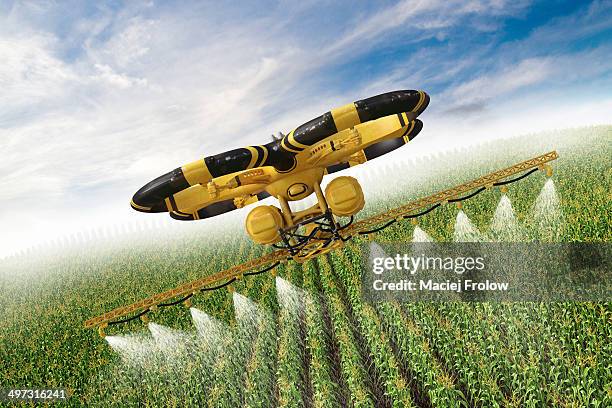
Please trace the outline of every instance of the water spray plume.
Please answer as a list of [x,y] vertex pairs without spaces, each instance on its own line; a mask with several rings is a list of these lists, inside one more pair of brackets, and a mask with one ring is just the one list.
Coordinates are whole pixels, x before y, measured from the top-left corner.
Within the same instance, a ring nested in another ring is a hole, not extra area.
[[259,316],[259,309],[257,305],[252,301],[246,297],[237,292],[233,292],[233,301],[235,312],[236,319],[239,323],[243,323],[256,324],[257,320]]
[[413,233],[413,237],[412,241],[415,242],[434,242],[434,239],[428,234],[418,226],[417,225],[414,229]]
[[546,239],[554,239],[560,234],[563,218],[559,200],[554,183],[552,179],[548,179],[536,200],[533,211],[534,215],[535,226],[537,229],[540,236]]
[[380,245],[372,241],[369,245],[369,259],[372,263],[374,258],[384,258],[388,256]]
[[455,226],[454,235],[454,242],[483,242],[485,238],[472,223],[467,215],[461,210],[460,210],[457,215]]
[[154,340],[150,337],[142,335],[119,335],[117,336],[106,336],[105,339],[111,348],[118,353],[122,360],[124,362],[132,366],[144,366],[148,362],[153,359],[157,350]]
[[297,311],[303,307],[307,294],[305,291],[293,285],[290,282],[278,276],[276,278],[276,285],[278,300],[281,307],[288,310]]
[[494,214],[491,226],[491,233],[498,241],[513,242],[518,242],[522,240],[524,236],[523,232],[516,218],[510,199],[504,194],[502,196]]
[[192,307],[190,311],[194,325],[200,338],[209,343],[213,343],[218,341],[222,337],[223,333],[227,332],[228,328],[225,324],[212,317],[206,313],[196,308]]
[[187,353],[194,337],[188,333],[165,326],[154,323],[149,323],[148,326],[150,332],[159,350],[167,357],[174,360]]

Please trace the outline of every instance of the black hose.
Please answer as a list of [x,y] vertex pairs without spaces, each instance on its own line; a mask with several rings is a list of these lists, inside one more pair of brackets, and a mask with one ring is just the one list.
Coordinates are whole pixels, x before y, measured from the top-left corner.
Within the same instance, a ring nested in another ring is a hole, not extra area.
[[[410,215],[406,215],[402,217],[405,219],[414,218],[422,216],[432,211],[436,208],[440,206],[439,202],[428,209],[419,213]],[[393,224],[397,220],[392,220],[380,227],[371,230],[358,232],[360,235],[364,235],[377,232]]]
[[145,310],[144,310],[138,314],[132,317],[116,321],[108,322],[108,325],[113,325],[118,324],[125,323],[138,318],[147,313],[151,310],[147,309]]
[[368,234],[377,232],[382,230],[386,228],[396,222],[395,218],[382,226],[371,230],[365,231],[360,231],[359,234],[362,235],[366,235]]
[[419,213],[415,214],[407,215],[406,214],[403,218],[407,219],[419,217],[425,215],[430,212],[432,211],[441,205],[439,202],[428,209]]
[[[509,180],[492,184],[495,186],[499,186],[509,184],[520,180],[524,178],[537,171],[539,169],[535,168],[519,177]],[[460,198],[452,199],[448,200],[449,203],[460,202],[469,199],[486,190],[486,187],[481,187],[472,193],[466,196]],[[365,235],[377,232],[382,230],[393,224],[397,220],[392,220],[380,227],[371,230],[358,232],[361,235]],[[415,214],[410,215],[406,215],[402,218],[406,219],[419,217],[424,215],[432,211],[440,205],[438,202],[437,204],[422,212]]]
[[[118,324],[125,323],[138,318],[150,311],[148,308],[140,313],[132,317],[112,322],[108,322],[109,325],[113,325]],[[184,297],[173,302],[166,303],[162,303],[157,305],[159,307],[168,307],[176,305],[185,301],[190,298],[195,294],[192,293]],[[280,264],[280,262],[276,262],[270,266],[260,271],[247,273],[243,274],[246,276],[257,275],[268,271],[272,269]],[[215,287],[199,289],[202,291],[210,291],[222,288],[234,282],[237,278],[233,278],[229,280],[229,281]]]
[[492,185],[496,186],[499,186],[504,185],[518,181],[530,175],[538,170],[538,168],[535,168],[517,178],[501,182],[497,182]]
[[168,303],[164,303],[157,305],[160,307],[164,307],[173,306],[183,302],[193,296],[193,293],[192,293],[176,301]]
[[458,202],[469,199],[482,192],[486,190],[486,187],[482,187],[480,188],[474,192],[466,196],[461,198],[453,199],[448,200],[449,203]]
[[223,288],[223,287],[227,286],[232,283],[237,279],[235,277],[231,279],[223,284],[219,285],[215,287],[207,288],[203,288],[199,290],[201,291],[210,291]]
[[352,224],[354,220],[354,216],[352,215],[351,215],[349,220],[347,224],[343,225],[338,228],[338,231],[340,231],[346,228]]
[[244,276],[251,276],[260,274],[268,271],[272,269],[280,264],[278,261],[276,262],[270,266],[262,270],[255,272],[253,272],[245,273]]

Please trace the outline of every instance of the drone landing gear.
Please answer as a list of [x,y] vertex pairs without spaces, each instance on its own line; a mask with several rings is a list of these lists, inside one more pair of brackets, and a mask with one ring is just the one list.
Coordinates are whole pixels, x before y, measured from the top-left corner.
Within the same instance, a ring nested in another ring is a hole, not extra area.
[[[246,227],[249,234],[256,243],[269,244],[278,249],[286,249],[294,260],[301,262],[340,247],[348,239],[341,236],[341,231],[352,223],[354,215],[362,209],[365,203],[362,189],[357,180],[351,177],[339,177],[329,182],[324,195],[318,182],[313,187],[318,203],[307,209],[293,213],[285,197],[277,196],[281,209],[271,206],[256,207],[247,217]],[[349,217],[349,221],[342,226],[336,217]]]
[[340,225],[330,210],[322,214],[302,221],[290,227],[281,229],[280,232],[282,243],[276,244],[271,244],[278,249],[287,249],[295,261],[302,262],[310,258],[330,251],[337,248],[341,247],[348,238],[344,238],[339,232],[352,224],[353,216],[351,216],[349,221],[345,225]]

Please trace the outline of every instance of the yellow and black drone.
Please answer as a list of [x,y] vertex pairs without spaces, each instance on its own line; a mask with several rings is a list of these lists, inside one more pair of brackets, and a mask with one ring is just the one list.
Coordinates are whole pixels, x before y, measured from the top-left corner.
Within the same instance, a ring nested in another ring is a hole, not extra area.
[[[358,165],[392,151],[410,141],[421,131],[423,124],[417,117],[428,107],[429,97],[424,91],[402,90],[387,93],[354,102],[332,110],[300,126],[278,139],[262,146],[249,146],[206,157],[178,168],[149,182],[134,195],[131,204],[135,210],[147,212],[169,212],[171,217],[180,220],[197,220],[216,216],[254,203],[269,196],[275,196],[281,208],[269,205],[255,207],[246,217],[246,231],[256,243],[287,249],[295,260],[302,261],[330,250],[341,244],[342,238],[339,232],[348,226],[339,224],[338,217],[352,217],[362,209],[365,203],[362,189],[356,179],[347,176],[337,177],[329,183],[323,193],[320,184],[324,175]],[[319,202],[308,209],[294,213],[287,202],[305,199],[314,192]]]
[[[187,164],[155,179],[138,190],[131,201],[131,206],[138,211],[154,213],[169,212],[171,217],[180,220],[197,220],[213,217],[254,203],[272,195],[278,200],[280,208],[269,205],[255,207],[246,217],[246,230],[255,243],[274,246],[273,250],[262,256],[111,311],[85,321],[85,327],[97,327],[103,337],[105,327],[139,318],[146,320],[148,313],[160,308],[182,303],[188,306],[193,294],[222,288],[245,276],[263,273],[288,260],[302,262],[337,248],[354,236],[375,233],[403,219],[416,219],[447,203],[460,203],[487,189],[499,186],[505,191],[508,185],[541,169],[550,177],[553,169],[547,164],[559,156],[552,151],[423,198],[418,199],[377,215],[354,222],[353,218],[365,205],[363,191],[355,178],[343,176],[333,179],[323,192],[320,185],[324,175],[337,172],[373,159],[399,148],[418,135],[424,124],[417,118],[429,105],[429,97],[424,91],[402,90],[385,93],[333,109],[265,145],[234,149]],[[314,193],[318,203],[300,212],[292,212],[288,202],[304,199]],[[515,178],[508,178],[519,173],[523,173]],[[349,219],[341,224],[342,217]]]

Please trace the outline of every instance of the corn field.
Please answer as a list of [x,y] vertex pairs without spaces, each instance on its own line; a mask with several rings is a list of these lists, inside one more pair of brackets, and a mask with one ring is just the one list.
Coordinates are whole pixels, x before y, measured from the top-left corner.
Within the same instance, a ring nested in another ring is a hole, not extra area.
[[[82,326],[84,319],[261,255],[271,249],[252,245],[241,230],[242,212],[222,230],[202,224],[186,233],[177,226],[96,239],[43,251],[32,251],[0,261],[0,388],[67,388],[72,397],[57,406],[284,407],[612,407],[612,309],[609,302],[502,303],[498,302],[365,302],[361,293],[362,245],[368,238],[354,238],[344,248],[301,264],[290,262],[279,265],[274,272],[240,279],[227,289],[194,296],[190,310],[180,306],[155,311],[148,326],[138,320],[108,329],[106,340]],[[517,138],[397,164],[379,163],[354,174],[364,186],[367,204],[364,217],[555,148],[559,152],[553,180],[560,202],[553,229],[545,230],[533,212],[546,179],[539,173],[511,186],[508,194],[523,241],[537,240],[599,242],[611,242],[612,127],[594,127]],[[481,235],[499,240],[491,223],[503,193],[492,189],[466,202],[462,211]],[[419,228],[435,241],[456,240],[457,207],[442,206],[419,220]],[[382,242],[411,242],[417,233],[413,224],[397,223],[370,239]]]

